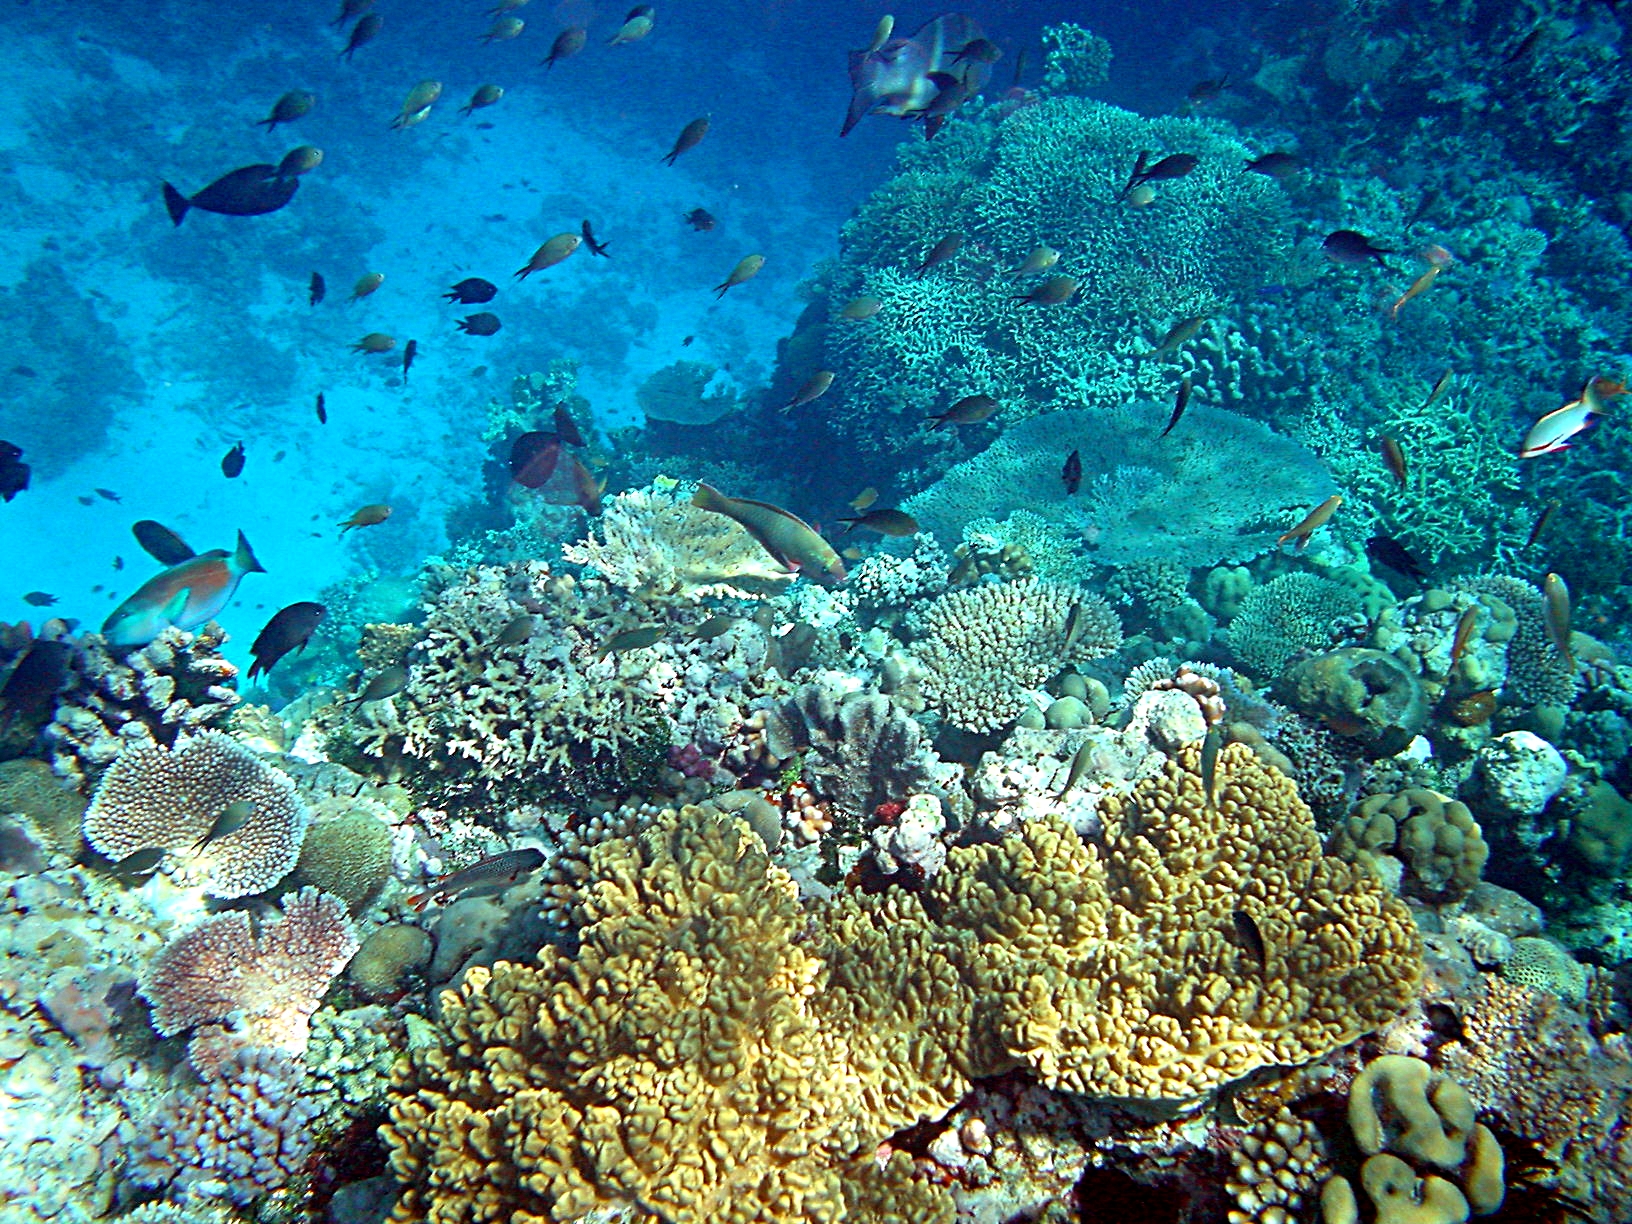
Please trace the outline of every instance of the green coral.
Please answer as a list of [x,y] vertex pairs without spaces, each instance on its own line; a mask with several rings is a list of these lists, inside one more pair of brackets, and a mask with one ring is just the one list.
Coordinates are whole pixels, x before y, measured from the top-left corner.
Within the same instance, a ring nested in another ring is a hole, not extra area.
[[341,899],[353,915],[359,914],[372,902],[392,873],[392,835],[390,827],[368,808],[359,805],[330,820],[320,820],[309,829],[301,849],[298,867],[301,880]]

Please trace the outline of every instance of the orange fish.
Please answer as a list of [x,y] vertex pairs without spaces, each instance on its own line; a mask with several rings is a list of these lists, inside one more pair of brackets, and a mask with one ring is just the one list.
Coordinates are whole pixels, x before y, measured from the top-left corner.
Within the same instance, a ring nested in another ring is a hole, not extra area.
[[389,504],[375,503],[362,506],[347,520],[339,524],[342,536],[351,529],[381,524],[392,515],[393,509]]
[[1329,520],[1342,503],[1342,496],[1334,494],[1314,509],[1297,525],[1277,538],[1278,545],[1295,540],[1298,550],[1305,548],[1313,532]]

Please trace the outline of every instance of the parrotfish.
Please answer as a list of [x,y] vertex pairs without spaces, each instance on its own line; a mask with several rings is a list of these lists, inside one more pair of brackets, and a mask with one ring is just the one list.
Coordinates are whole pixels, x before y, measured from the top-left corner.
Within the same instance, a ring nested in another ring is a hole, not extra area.
[[977,93],[989,77],[990,65],[972,56],[961,66],[962,72],[952,72],[960,51],[984,39],[979,25],[965,14],[947,14],[931,19],[909,38],[890,38],[875,49],[850,51],[849,70],[853,94],[840,135],[846,135],[866,114],[883,113],[911,119],[921,117],[943,90],[933,77],[938,74],[957,76],[967,94]]
[[243,533],[239,530],[235,551],[211,550],[166,569],[141,586],[132,596],[118,606],[103,624],[102,633],[109,645],[126,647],[145,646],[169,626],[190,631],[215,617],[231,600],[242,577],[247,573],[264,572]]
[[705,483],[699,483],[691,504],[699,508],[721,514],[736,521],[779,563],[824,585],[832,585],[845,579],[845,568],[837,553],[818,532],[786,510],[760,501],[727,497]]

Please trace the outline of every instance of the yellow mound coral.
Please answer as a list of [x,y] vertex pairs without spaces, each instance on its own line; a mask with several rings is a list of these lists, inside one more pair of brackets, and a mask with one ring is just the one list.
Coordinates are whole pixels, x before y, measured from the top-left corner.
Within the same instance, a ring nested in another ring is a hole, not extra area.
[[1311,1061],[1388,1018],[1413,995],[1421,953],[1408,913],[1367,872],[1322,856],[1312,819],[1289,781],[1238,745],[1221,753],[1219,802],[1203,803],[1194,747],[1107,809],[1105,847],[1087,845],[1059,819],[1035,821],[1001,843],[959,848],[922,894],[847,895],[811,913],[801,909],[793,885],[742,823],[696,807],[663,815],[635,839],[603,842],[590,851],[589,881],[572,908],[581,944],[573,956],[546,949],[534,967],[500,963],[441,998],[442,1040],[403,1061],[387,1137],[404,1191],[395,1220],[565,1222],[620,1204],[667,1223],[882,1220],[895,1202],[922,1200],[925,1220],[945,1213],[931,1189],[892,1177],[874,1196],[855,1172],[896,1130],[951,1109],[974,1078],[1026,1066],[1046,1085],[1099,1096],[1177,1102],[1196,1099],[1260,1066]]

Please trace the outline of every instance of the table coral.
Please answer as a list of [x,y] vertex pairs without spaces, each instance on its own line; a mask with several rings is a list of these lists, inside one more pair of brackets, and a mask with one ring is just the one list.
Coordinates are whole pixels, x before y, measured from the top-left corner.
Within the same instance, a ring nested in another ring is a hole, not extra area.
[[170,941],[143,973],[141,990],[152,1006],[152,1024],[159,1033],[168,1036],[202,1023],[235,1019],[234,1041],[300,1053],[306,1047],[310,1018],[333,980],[359,948],[344,902],[308,888],[285,898],[281,917],[255,931],[248,913],[238,909],[211,915]]
[[[129,744],[108,769],[84,817],[84,837],[94,849],[114,862],[142,849],[164,848],[160,869],[182,886],[199,886],[209,895],[231,898],[254,895],[272,887],[295,866],[307,828],[308,813],[289,777],[222,732],[205,731],[179,739],[174,749],[140,741]],[[231,804],[242,801],[254,805],[249,819],[235,832],[210,839],[213,824]]]
[[1120,620],[1100,596],[1061,585],[1024,579],[1004,584],[987,584],[942,595],[923,613],[923,638],[913,646],[913,655],[927,669],[922,681],[925,697],[951,724],[976,733],[994,730],[1012,721],[1027,708],[1027,694],[1074,660],[1098,658],[1114,652],[1122,643]]
[[[994,445],[951,469],[930,488],[907,499],[902,505],[945,544],[956,544],[969,522],[984,517],[1000,519],[1022,508],[1083,538],[1088,560],[1113,565],[1156,559],[1189,568],[1240,563],[1275,549],[1277,537],[1335,489],[1321,460],[1307,448],[1240,414],[1202,404],[1191,404],[1182,431],[1160,438],[1170,406],[1137,402],[1098,409],[1051,411],[1009,426]],[[1085,467],[1081,493],[1068,496],[1058,475],[1062,457],[1076,449]],[[1114,448],[1103,444],[1107,436],[1117,438]]]

